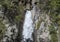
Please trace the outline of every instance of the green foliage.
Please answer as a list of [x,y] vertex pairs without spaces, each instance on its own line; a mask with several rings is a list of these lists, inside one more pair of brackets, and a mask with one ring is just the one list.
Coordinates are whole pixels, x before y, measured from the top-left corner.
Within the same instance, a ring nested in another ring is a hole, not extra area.
[[12,0],[2,0],[2,2],[0,2],[1,5],[4,5],[8,7],[9,8],[13,6],[12,2],[10,1]]
[[60,8],[60,0],[51,0],[51,3],[50,3],[53,9],[55,8],[56,10],[59,6]]
[[35,29],[39,29],[41,22],[42,21],[39,21],[35,24],[37,24],[37,28]]
[[[13,0],[0,0],[0,5],[2,6],[4,14],[4,17],[5,15],[10,22],[10,23],[14,24],[13,23],[17,22],[17,23],[21,21],[22,22],[23,22],[24,16],[25,16],[24,13],[24,8],[25,6],[21,4],[21,5],[18,4],[17,6],[16,3],[13,3]],[[4,34],[6,29],[5,24],[2,23],[2,20],[0,23],[0,39],[2,39],[3,35]],[[0,17],[0,19],[1,19],[1,18]],[[22,24],[22,23],[21,23],[21,24]]]
[[19,21],[21,21],[23,19],[23,15],[18,15],[17,17],[16,15],[16,20]]
[[2,4],[4,0],[0,0],[0,4]]
[[3,25],[2,21],[0,21],[0,41],[3,36],[3,34],[4,34],[6,29],[4,23]]
[[58,23],[56,24],[60,25],[60,21],[59,23],[60,19],[60,9],[59,11],[60,7],[60,0],[51,0],[49,4],[50,6],[50,13],[51,21],[54,23]]
[[51,37],[51,42],[58,42],[57,33],[57,32],[54,25],[51,25],[49,28],[50,33]]
[[50,29],[49,27],[50,34],[57,34],[56,29],[55,30],[54,26],[50,26]]
[[[6,13],[3,14],[8,14],[5,16],[9,19],[11,18],[13,22],[15,20],[19,21],[23,19],[24,17],[24,7],[26,7],[22,5],[24,4],[16,5],[18,3],[12,3],[17,1],[14,0],[4,0],[0,1],[4,3],[1,3],[1,4],[4,9],[5,7],[8,8],[4,10],[8,10],[4,12]],[[11,20],[9,20],[9,21],[10,21]]]
[[[57,31],[56,32],[55,25],[57,25],[58,24],[60,26],[60,0],[44,0],[44,1],[43,0],[40,0],[40,3],[39,6],[42,12],[44,12],[45,11],[50,16],[50,20],[51,20],[52,24],[55,24],[50,26],[49,31],[50,31],[50,35],[51,35],[51,42],[58,42]],[[56,23],[56,24],[55,23]]]
[[52,42],[58,42],[57,35],[55,34],[51,34],[51,38],[52,36],[51,41]]
[[24,11],[25,5],[24,7],[21,3],[21,5],[17,7],[17,10],[19,15],[18,15],[14,18],[18,21],[22,21],[24,17]]

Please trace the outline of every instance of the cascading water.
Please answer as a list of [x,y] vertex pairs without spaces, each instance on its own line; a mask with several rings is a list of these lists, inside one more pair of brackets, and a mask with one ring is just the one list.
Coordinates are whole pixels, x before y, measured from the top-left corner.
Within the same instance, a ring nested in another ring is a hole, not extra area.
[[26,12],[25,19],[23,27],[23,35],[22,33],[23,37],[23,41],[25,42],[29,42],[30,39],[30,42],[32,42],[33,38],[32,39],[32,34],[34,29],[33,26],[32,15],[30,10],[27,10]]

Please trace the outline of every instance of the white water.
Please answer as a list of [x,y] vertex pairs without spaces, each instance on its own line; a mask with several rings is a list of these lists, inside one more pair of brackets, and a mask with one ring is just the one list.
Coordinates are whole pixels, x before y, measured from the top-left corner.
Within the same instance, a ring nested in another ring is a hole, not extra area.
[[23,36],[24,40],[28,39],[32,40],[32,36],[33,30],[34,29],[33,26],[32,16],[31,11],[29,11],[27,10],[25,17],[25,19],[23,27]]

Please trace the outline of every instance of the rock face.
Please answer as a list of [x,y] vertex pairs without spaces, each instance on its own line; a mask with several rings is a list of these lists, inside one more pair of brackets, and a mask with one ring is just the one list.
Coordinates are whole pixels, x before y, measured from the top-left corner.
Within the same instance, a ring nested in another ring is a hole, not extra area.
[[[5,25],[5,32],[3,36],[3,40],[1,42],[9,42],[9,41],[13,42],[14,39],[16,39],[17,33],[18,33],[18,28],[17,28],[16,24],[13,25],[13,24],[10,23],[9,20],[6,17],[4,17],[4,15],[1,13],[0,16],[3,16],[1,18],[3,18],[2,23]],[[1,11],[2,12],[2,11]]]
[[[39,42],[41,38],[42,39],[44,39],[41,41],[45,42],[49,42],[49,28],[48,30],[50,23],[49,19],[46,18],[45,20],[41,22],[39,29],[38,31],[37,29],[37,33],[38,37],[37,35],[37,41]],[[48,16],[48,18],[49,18],[49,17]],[[46,20],[47,20],[47,21],[46,22]]]

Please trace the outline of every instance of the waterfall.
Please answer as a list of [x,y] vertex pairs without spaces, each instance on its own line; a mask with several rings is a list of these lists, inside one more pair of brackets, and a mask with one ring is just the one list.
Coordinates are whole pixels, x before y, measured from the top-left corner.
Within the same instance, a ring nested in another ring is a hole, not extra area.
[[[34,29],[33,26],[32,15],[30,10],[27,10],[26,12],[25,19],[23,27],[23,35],[22,33],[23,37],[23,41],[28,42],[28,40],[32,40],[33,40],[32,36],[33,30]],[[30,42],[31,42],[32,41],[30,41]]]

